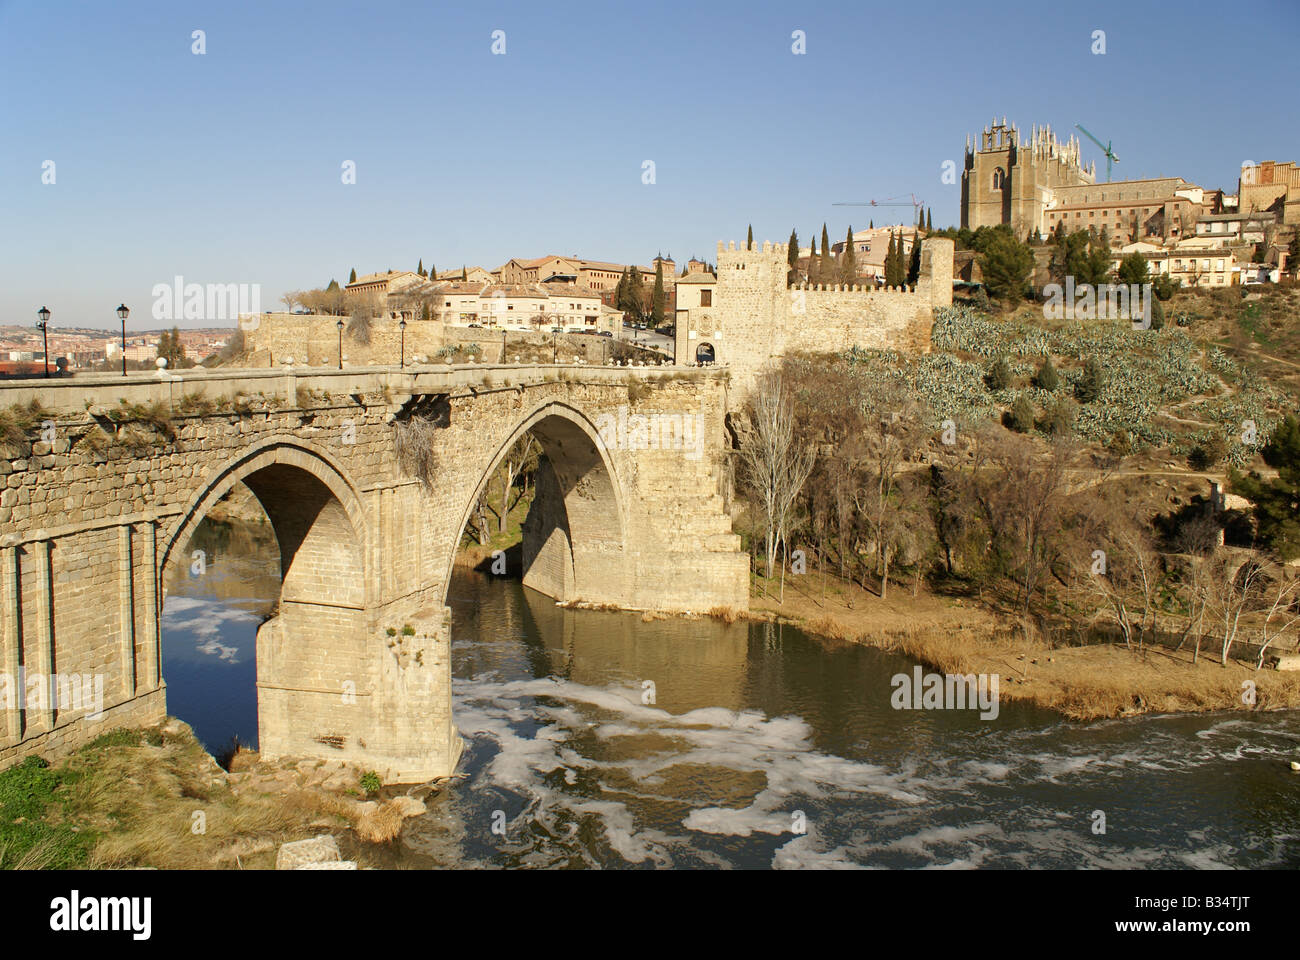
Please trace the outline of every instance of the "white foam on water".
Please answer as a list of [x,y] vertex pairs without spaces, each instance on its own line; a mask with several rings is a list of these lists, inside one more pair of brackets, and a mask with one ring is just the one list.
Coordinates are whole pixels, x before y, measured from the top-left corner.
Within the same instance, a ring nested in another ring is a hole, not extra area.
[[[1240,761],[1287,750],[1274,736],[1285,718],[1267,726],[1228,717],[1195,731],[1182,716],[1175,725],[1158,718],[1117,741],[1086,726],[1001,730],[893,761],[893,769],[816,750],[812,727],[801,718],[711,707],[676,715],[641,700],[641,689],[632,685],[591,686],[556,678],[501,681],[481,674],[475,680],[454,680],[456,722],[466,737],[490,739],[496,747],[469,789],[504,789],[522,794],[529,815],[559,842],[582,846],[574,821],[595,818],[611,851],[628,864],[734,866],[730,845],[722,852],[701,843],[703,837],[754,838],[744,848],[772,849],[771,866],[779,868],[913,867],[963,870],[985,866],[1055,866],[1118,869],[1189,866],[1212,869],[1240,863],[1240,850],[1201,838],[1196,852],[1157,847],[1152,838],[1117,840],[1091,834],[1090,803],[1077,810],[1057,810],[1042,801],[1017,802],[1018,783],[1110,791],[1138,772],[1172,773],[1223,760]],[[692,799],[693,787],[677,788],[687,766],[728,772],[727,790],[751,790],[723,803],[709,795]],[[574,855],[523,848],[528,863],[547,866]],[[656,806],[686,805],[678,820],[645,822]],[[552,784],[556,770],[567,785],[596,784],[594,798]],[[576,851],[585,863],[601,867],[600,854],[585,848]],[[803,812],[808,834],[796,835],[796,811]],[[580,744],[599,744],[588,757]],[[1287,857],[1282,843],[1273,860]]]
[[776,869],[791,869],[802,870],[813,869],[860,870],[869,868],[851,857],[846,846],[840,846],[828,851],[819,850],[816,845],[816,840],[812,833],[794,838],[777,849],[771,861],[771,866]]
[[[874,765],[819,752],[812,747],[812,728],[798,717],[768,717],[759,712],[707,707],[676,715],[640,701],[640,689],[624,686],[594,687],[553,678],[501,681],[482,679],[454,681],[457,725],[466,737],[492,739],[497,748],[480,777],[484,784],[519,792],[533,805],[529,815],[546,823],[559,811],[599,818],[611,849],[629,863],[670,864],[672,844],[688,842],[691,832],[740,837],[792,834],[796,811],[819,799],[874,794],[895,804],[918,805],[925,797],[907,786],[907,778]],[[658,830],[638,829],[626,802],[613,799],[585,800],[548,787],[541,778],[562,768],[566,783],[575,783],[580,771],[599,775],[617,770],[619,786],[608,789],[634,800],[664,803],[664,793],[629,792],[623,783],[658,784],[683,764],[760,775],[763,783],[747,807],[697,806],[681,820],[686,833],[673,836]],[[587,734],[616,747],[618,739],[653,734],[668,741],[670,747],[609,759],[590,758],[570,746],[574,734]],[[813,848],[802,844],[788,855],[813,856]],[[591,720],[592,709],[614,714],[612,719]],[[825,862],[844,858],[843,851]]]

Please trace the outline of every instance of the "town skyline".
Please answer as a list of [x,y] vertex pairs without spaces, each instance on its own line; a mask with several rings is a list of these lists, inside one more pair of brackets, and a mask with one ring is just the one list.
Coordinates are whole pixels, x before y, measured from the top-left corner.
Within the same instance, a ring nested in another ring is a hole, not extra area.
[[[1204,18],[1188,15],[1166,24],[1157,11],[1109,5],[1033,18],[1015,38],[1025,55],[1022,67],[988,72],[973,51],[1005,47],[1004,25],[975,12],[947,13],[919,33],[891,11],[788,11],[770,5],[727,5],[705,12],[677,5],[633,17],[638,43],[614,43],[599,18],[551,18],[525,8],[434,14],[404,3],[380,7],[385,23],[408,21],[413,29],[364,36],[337,27],[358,12],[335,3],[314,11],[306,26],[286,10],[142,7],[127,15],[84,10],[61,17],[18,4],[0,8],[2,67],[12,98],[9,147],[0,156],[10,230],[0,249],[12,275],[0,297],[0,324],[31,324],[43,303],[54,312],[53,325],[112,327],[118,302],[132,306],[128,331],[160,326],[149,310],[152,287],[180,275],[188,282],[259,284],[263,309],[274,309],[282,293],[388,268],[497,266],[512,257],[569,256],[643,264],[656,254],[710,259],[718,240],[785,241],[792,225],[804,241],[825,222],[834,243],[852,226],[910,220],[910,208],[835,207],[835,202],[918,197],[941,227],[959,223],[960,184],[941,180],[945,160],[960,168],[963,144],[994,117],[1020,125],[1049,124],[1068,136],[1077,121],[1116,144],[1115,179],[1166,175],[1229,191],[1244,161],[1285,160],[1300,151],[1295,125],[1267,119],[1208,71],[1179,76],[1182,94],[1153,103],[1141,85],[1157,81],[1158,48],[1207,60],[1249,56],[1258,90],[1284,89],[1288,29],[1206,38]],[[293,118],[263,105],[268,87],[294,95]],[[388,69],[321,72],[353,57]],[[1271,18],[1295,24],[1300,15],[1284,4],[1267,4]],[[1105,170],[1101,152],[1085,140],[1082,159]],[[1098,29],[1105,32],[1105,54],[1093,53]],[[355,163],[355,183],[342,183],[347,162]],[[443,40],[434,57],[427,55],[430,36]]]

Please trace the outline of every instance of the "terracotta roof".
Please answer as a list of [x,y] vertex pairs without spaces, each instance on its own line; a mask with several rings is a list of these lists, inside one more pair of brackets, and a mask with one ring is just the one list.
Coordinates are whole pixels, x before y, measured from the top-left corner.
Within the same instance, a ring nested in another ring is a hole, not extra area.
[[679,276],[676,281],[678,285],[685,284],[712,284],[717,282],[715,274],[702,272],[697,272],[683,276]]
[[405,276],[418,277],[420,276],[412,271],[395,271],[391,272],[383,271],[358,277],[356,281],[348,283],[345,288],[348,288],[359,285],[384,281],[391,281]]

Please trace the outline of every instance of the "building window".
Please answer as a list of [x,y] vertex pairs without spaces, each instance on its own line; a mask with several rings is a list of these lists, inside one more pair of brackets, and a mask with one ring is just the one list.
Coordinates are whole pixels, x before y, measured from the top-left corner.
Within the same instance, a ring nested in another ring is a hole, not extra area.
[[701,291],[700,296],[700,307],[712,307],[711,294],[711,290],[706,289]]
[[996,190],[1002,189],[1005,181],[1005,173],[1001,167],[995,169],[993,175],[992,188]]

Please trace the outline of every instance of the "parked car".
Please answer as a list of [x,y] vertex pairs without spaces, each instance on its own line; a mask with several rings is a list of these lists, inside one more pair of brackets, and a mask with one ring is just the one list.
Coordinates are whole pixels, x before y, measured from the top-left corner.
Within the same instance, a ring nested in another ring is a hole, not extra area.
[[474,328],[481,329],[482,325],[478,323],[470,323],[467,328],[476,329]]
[[563,328],[559,326],[554,326],[556,327],[552,327],[550,332],[555,333],[560,333],[564,332]]
[[603,337],[607,337],[612,338],[614,334],[610,331],[599,331],[598,335]]

